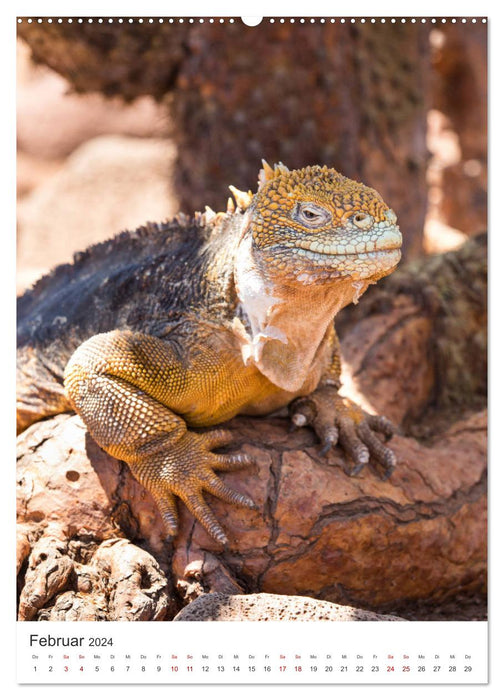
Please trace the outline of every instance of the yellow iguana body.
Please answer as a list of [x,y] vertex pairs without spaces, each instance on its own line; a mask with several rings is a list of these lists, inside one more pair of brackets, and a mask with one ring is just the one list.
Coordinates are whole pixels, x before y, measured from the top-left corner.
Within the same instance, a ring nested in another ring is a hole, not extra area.
[[[330,168],[314,166],[291,172],[281,164],[272,169],[264,162],[256,195],[234,191],[238,207],[229,205],[225,215],[208,212],[197,220],[197,241],[167,240],[163,257],[146,257],[129,261],[132,269],[104,280],[102,268],[81,275],[76,290],[86,290],[65,314],[61,334],[38,344],[37,368],[21,376],[20,429],[39,417],[72,407],[80,414],[95,440],[111,455],[128,463],[134,475],[155,497],[169,534],[177,531],[177,495],[213,537],[225,544],[226,536],[203,497],[205,491],[236,505],[254,506],[250,499],[229,489],[213,470],[229,470],[252,462],[245,456],[213,453],[233,437],[226,430],[194,431],[224,422],[237,414],[262,415],[290,404],[294,425],[311,423],[327,449],[339,442],[350,460],[349,474],[358,472],[372,455],[389,473],[395,463],[394,454],[373,434],[375,429],[390,437],[391,427],[386,419],[365,414],[360,408],[338,395],[340,360],[333,320],[340,308],[357,299],[368,286],[393,271],[399,262],[401,239],[394,214],[375,191],[346,178]],[[65,396],[57,388],[37,394],[33,375],[54,370],[55,354],[66,360],[71,355],[64,373]],[[50,302],[38,316],[36,299],[26,301],[25,337],[35,337],[34,320],[49,314]],[[102,305],[95,289],[108,296],[102,324],[89,322],[83,303]],[[126,280],[130,278],[134,297],[121,306],[117,292],[128,295]],[[28,339],[21,347],[21,363],[26,365],[32,348]],[[164,302],[152,301],[157,289]],[[187,227],[183,218],[171,226]],[[78,325],[79,312],[87,323]]]

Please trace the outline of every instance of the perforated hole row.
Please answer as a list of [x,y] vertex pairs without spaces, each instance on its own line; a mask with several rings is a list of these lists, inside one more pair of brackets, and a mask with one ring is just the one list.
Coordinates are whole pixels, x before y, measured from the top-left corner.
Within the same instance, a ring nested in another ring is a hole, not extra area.
[[420,23],[425,24],[451,24],[459,23],[466,24],[487,23],[487,18],[476,18],[454,17],[449,18],[431,17],[418,17],[396,18],[392,17],[380,18],[304,18],[297,17],[293,18],[207,18],[164,18],[160,17],[152,18],[125,18],[117,17],[99,18],[95,17],[73,18],[45,18],[17,18],[17,23],[54,23],[59,24],[66,23],[111,24],[115,23],[122,24],[153,24],[157,23],[182,24],[201,24],[205,23],[216,24],[234,23],[240,21],[249,26],[257,26],[262,22],[268,23],[311,24],[339,23],[362,24],[368,23],[375,24],[384,24],[388,22],[392,24]]

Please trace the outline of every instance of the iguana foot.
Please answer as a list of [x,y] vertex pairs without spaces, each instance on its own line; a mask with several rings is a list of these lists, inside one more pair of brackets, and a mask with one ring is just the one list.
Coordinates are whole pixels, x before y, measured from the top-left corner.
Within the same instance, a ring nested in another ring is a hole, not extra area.
[[175,496],[178,496],[211,536],[223,545],[227,544],[227,538],[222,528],[204,499],[203,492],[207,492],[230,504],[252,508],[256,507],[250,498],[235,491],[227,485],[212,470],[229,471],[254,464],[254,458],[241,454],[216,454],[210,451],[228,444],[233,434],[225,430],[214,430],[201,434],[186,432],[174,443],[167,445],[159,443],[151,450],[144,451],[130,466],[135,477],[147,488],[154,498],[162,516],[168,535],[174,536],[178,529],[178,516]]
[[336,444],[340,444],[351,463],[345,469],[345,473],[350,476],[356,476],[370,461],[370,457],[378,465],[381,478],[385,480],[390,476],[396,465],[395,453],[377,437],[376,432],[383,433],[386,442],[392,437],[395,431],[393,425],[387,418],[368,414],[352,401],[339,395],[336,387],[326,386],[318,389],[309,396],[298,398],[290,406],[291,421],[295,427],[311,425],[322,443],[321,455],[325,455]]

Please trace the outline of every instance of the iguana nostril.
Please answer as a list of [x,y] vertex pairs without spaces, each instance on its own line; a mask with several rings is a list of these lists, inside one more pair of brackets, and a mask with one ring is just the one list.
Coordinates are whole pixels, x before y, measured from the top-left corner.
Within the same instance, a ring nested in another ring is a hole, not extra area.
[[389,209],[386,213],[386,217],[389,222],[393,225],[395,225],[397,221],[397,217],[395,213],[392,209]]
[[353,219],[353,223],[359,228],[364,229],[369,229],[374,223],[374,217],[366,213],[362,212],[354,215]]

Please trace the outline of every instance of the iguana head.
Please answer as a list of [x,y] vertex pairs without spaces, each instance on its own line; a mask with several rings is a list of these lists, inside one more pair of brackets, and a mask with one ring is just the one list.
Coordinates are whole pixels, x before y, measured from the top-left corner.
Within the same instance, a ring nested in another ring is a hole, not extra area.
[[235,256],[235,286],[246,328],[236,318],[235,331],[242,344],[242,353],[246,362],[252,362],[275,384],[289,391],[297,391],[313,367],[322,340],[335,315],[345,305],[358,299],[368,286],[393,271],[400,260],[401,233],[396,225],[396,216],[375,190],[347,178],[333,169],[317,166],[290,171],[282,163],[272,168],[264,162],[259,175],[259,188],[255,195],[231,188],[241,213],[241,228]]
[[290,171],[280,163],[273,168],[263,161],[263,169],[259,172],[259,191],[254,195],[231,188],[239,205],[247,214],[244,226],[252,237],[252,247],[258,260],[278,282],[281,277],[285,283],[318,284],[344,279],[358,281],[374,282],[393,271],[400,260],[401,234],[396,224],[396,216],[375,190],[348,178],[328,167],[312,166]]

